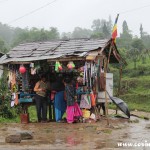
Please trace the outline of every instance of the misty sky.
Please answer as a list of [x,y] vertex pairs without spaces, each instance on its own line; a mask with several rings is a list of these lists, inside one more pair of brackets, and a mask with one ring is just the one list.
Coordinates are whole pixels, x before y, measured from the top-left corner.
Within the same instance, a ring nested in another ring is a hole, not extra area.
[[[59,32],[69,32],[73,31],[74,27],[91,28],[92,22],[95,19],[108,19],[110,14],[112,19],[113,23],[118,12],[120,14],[118,22],[118,32],[121,32],[122,24],[123,21],[126,20],[128,24],[130,30],[132,30],[134,35],[139,35],[139,29],[141,22],[143,26],[145,32],[150,33],[150,0],[57,0],[53,3],[42,9],[21,19],[20,19],[15,22],[10,22],[32,11],[55,0],[0,0],[0,22],[8,24],[13,27],[22,27],[20,28],[30,27],[28,28],[35,27],[41,28],[43,27],[47,29],[52,26],[58,28]],[[127,12],[126,11],[131,10],[137,10],[135,11]],[[143,9],[137,9],[135,8],[144,7]],[[120,13],[122,12],[126,12],[127,13]]]

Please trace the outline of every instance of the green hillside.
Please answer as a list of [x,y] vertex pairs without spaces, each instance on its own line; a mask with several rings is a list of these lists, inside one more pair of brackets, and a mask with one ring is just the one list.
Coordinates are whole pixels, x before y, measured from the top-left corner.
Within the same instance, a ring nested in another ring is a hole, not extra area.
[[[132,60],[128,61],[128,65],[123,69],[122,74],[121,86],[120,90],[119,97],[126,102],[129,107],[130,110],[138,110],[150,112],[150,59],[148,56],[146,60],[143,64],[140,60],[136,63],[137,67],[135,70],[134,65],[134,64]],[[114,95],[115,95],[119,94],[117,92],[119,77],[119,73],[118,69],[114,68],[111,68],[111,70],[114,74]]]

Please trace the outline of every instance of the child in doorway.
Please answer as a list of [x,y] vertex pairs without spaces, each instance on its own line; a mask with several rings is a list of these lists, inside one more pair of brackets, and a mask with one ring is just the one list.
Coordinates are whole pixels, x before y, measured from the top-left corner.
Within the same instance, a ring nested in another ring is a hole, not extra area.
[[67,117],[65,118],[67,118],[67,122],[70,123],[71,123],[75,122],[78,118],[82,116],[82,113],[77,102],[76,103],[77,98],[76,94],[75,89],[73,86],[71,80],[72,82],[71,78],[68,77],[64,80],[65,84],[65,92],[67,104],[67,108],[66,113]]

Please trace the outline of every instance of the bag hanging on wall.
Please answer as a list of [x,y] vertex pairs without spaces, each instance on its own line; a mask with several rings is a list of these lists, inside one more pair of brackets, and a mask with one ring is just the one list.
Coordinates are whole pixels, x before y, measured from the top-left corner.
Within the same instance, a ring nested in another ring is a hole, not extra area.
[[81,95],[81,97],[80,108],[84,108],[89,109],[91,108],[91,103],[90,96],[88,94],[85,94]]

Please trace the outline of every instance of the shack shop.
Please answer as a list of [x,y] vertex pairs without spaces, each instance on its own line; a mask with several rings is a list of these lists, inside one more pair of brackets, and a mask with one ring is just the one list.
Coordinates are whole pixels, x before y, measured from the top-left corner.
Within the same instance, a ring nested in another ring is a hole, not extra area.
[[[119,53],[115,44],[112,39],[108,40],[108,39],[101,40],[97,39],[70,39],[68,40],[60,40],[41,42],[24,43],[14,47],[11,51],[0,58],[0,64],[8,70],[8,85],[10,90],[12,94],[12,98],[10,103],[12,107],[16,105],[22,105],[21,122],[24,123],[28,123],[30,120],[30,115],[28,111],[28,107],[35,104],[35,93],[34,89],[35,85],[39,80],[42,74],[45,74],[47,81],[50,86],[49,90],[47,93],[47,106],[49,110],[48,120],[56,120],[57,111],[55,104],[55,96],[59,90],[60,87],[56,83],[60,78],[64,80],[67,76],[72,77],[77,93],[77,100],[80,107],[83,113],[83,117],[90,118],[91,114],[97,113],[96,103],[103,103],[107,104],[110,100],[106,92],[106,89],[112,97],[113,93],[113,74],[108,72],[109,63],[117,63],[124,64],[126,63],[122,58]],[[82,105],[81,102],[83,96],[86,100]],[[96,92],[95,97],[93,97],[89,94]],[[86,97],[83,90],[86,86]],[[93,107],[95,111],[91,112]]]

